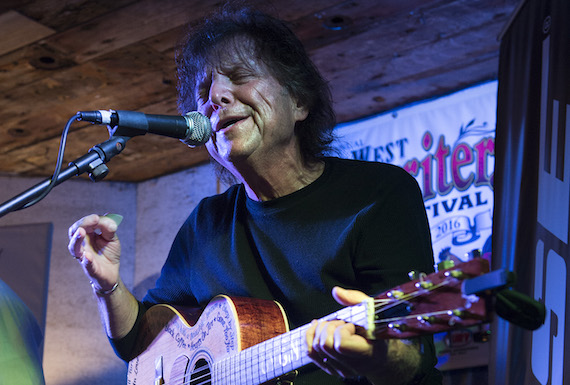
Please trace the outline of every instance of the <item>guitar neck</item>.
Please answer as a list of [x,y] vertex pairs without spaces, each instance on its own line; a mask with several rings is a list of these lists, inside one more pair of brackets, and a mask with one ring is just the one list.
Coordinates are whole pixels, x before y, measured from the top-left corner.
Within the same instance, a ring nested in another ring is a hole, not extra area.
[[[363,327],[366,339],[383,338],[409,338],[424,334],[431,334],[457,327],[468,327],[488,320],[485,301],[474,295],[463,295],[462,282],[466,279],[475,277],[489,271],[487,261],[479,258],[439,272],[422,276],[417,280],[405,283],[363,303],[342,309],[321,319],[324,320],[341,320]],[[241,351],[214,364],[213,371],[213,384],[235,383],[255,385],[280,377],[309,363],[305,334],[310,325],[306,325]]]
[[[283,376],[310,363],[306,341],[306,332],[310,325],[305,325],[291,331],[265,341],[259,344],[243,350],[237,354],[230,356],[215,363],[212,368],[212,384],[218,385],[222,384],[235,383],[247,385],[257,385]],[[371,334],[373,333],[373,323],[374,311],[373,300],[342,309],[323,318],[321,320],[333,320],[338,319],[361,326]]]

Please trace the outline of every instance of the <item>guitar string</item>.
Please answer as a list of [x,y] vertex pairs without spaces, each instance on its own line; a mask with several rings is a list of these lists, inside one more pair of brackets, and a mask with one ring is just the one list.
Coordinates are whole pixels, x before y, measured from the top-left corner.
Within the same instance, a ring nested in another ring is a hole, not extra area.
[[[200,381],[209,375],[214,379],[223,381],[234,375],[242,383],[248,383],[243,381],[243,377],[252,377],[251,380],[257,380],[256,384],[264,383],[279,376],[275,372],[283,371],[284,374],[295,369],[288,370],[280,370],[287,365],[276,366],[275,364],[278,359],[283,353],[282,344],[276,347],[274,342],[287,338],[287,333],[273,338],[262,343],[243,350],[233,355],[225,357],[213,364],[210,372],[194,378],[189,378],[204,368],[193,369],[189,372],[184,373],[178,378],[171,379],[170,383],[178,383],[188,377],[188,381],[180,383],[183,385],[194,383],[194,381]],[[300,337],[304,336],[305,332],[309,325],[305,325],[290,332],[289,336],[290,342],[300,342]],[[267,362],[270,357],[271,367],[265,373],[261,373],[263,362]],[[246,356],[248,352],[252,354],[249,360],[244,359],[238,360],[239,355]],[[253,374],[248,376],[248,371],[252,371],[252,368],[257,368],[257,375]],[[270,343],[271,347],[267,349],[262,348]],[[255,360],[256,364],[252,364],[244,361],[251,361]],[[296,343],[296,347],[302,347],[302,343]],[[297,361],[302,361],[306,357],[302,356]],[[251,350],[257,350],[258,352],[254,354]],[[288,363],[290,366],[294,361]],[[195,383],[198,385],[202,383]]]
[[[452,280],[448,279],[430,288],[414,291],[396,299],[374,299],[375,309],[374,315],[378,315],[391,309],[409,300],[434,290],[447,286]],[[210,381],[214,379],[215,372],[230,361],[235,361],[239,355],[246,355],[249,350],[253,348],[259,350],[268,343],[283,339],[285,335],[281,335],[254,346],[243,350],[234,355],[229,356],[217,362],[213,363],[211,371],[200,377],[191,378],[186,382],[181,383],[184,385],[189,384],[195,381],[199,381],[205,377],[211,376]],[[417,318],[418,316],[446,314],[447,310],[422,314],[417,314],[392,318],[379,319],[373,322],[377,325],[383,325],[398,320]],[[229,363],[230,369],[234,369],[233,366],[245,366],[237,371],[231,370],[230,376],[236,375],[243,371],[247,377],[247,371],[252,369],[253,365],[238,360],[238,363]],[[354,323],[357,323],[365,318],[366,309],[361,309],[350,315]],[[266,359],[268,354],[271,358],[280,357],[275,355],[276,352],[283,353],[280,347],[276,348],[266,349],[262,351]],[[205,370],[201,367],[188,373],[183,373],[181,378],[174,380],[179,380],[190,377],[200,371]],[[259,372],[257,377],[251,378],[264,382],[277,377],[268,378],[266,373],[263,381],[262,376]],[[300,334],[303,329],[308,329],[310,325],[305,325],[290,332]],[[356,309],[358,305],[343,309],[326,317],[328,318],[350,308]],[[223,373],[219,380],[227,379],[228,375]],[[250,358],[260,359],[259,351],[255,356]],[[205,382],[195,383],[195,385],[199,385],[207,383],[207,379]],[[259,371],[260,363],[258,359],[256,362]],[[383,305],[377,309],[376,305]],[[273,372],[276,372],[274,367]],[[357,317],[364,316],[360,318]]]
[[[420,290],[417,290],[401,296],[402,297],[397,298],[384,307],[379,308],[375,310],[375,315],[378,315],[410,300],[423,295],[427,292],[431,292],[444,287],[449,287],[449,284],[453,281],[457,281],[457,278],[449,278],[442,281],[438,284],[431,287]],[[384,320],[380,319],[377,323],[381,323]],[[382,301],[385,299],[381,299],[378,301]]]
[[[449,287],[449,284],[453,281],[460,281],[456,278],[449,278],[442,281],[438,284],[433,286],[432,287],[414,291],[402,296],[388,306],[380,308],[375,311],[375,315],[378,315],[385,311],[393,308],[410,300],[423,295],[427,292],[431,292],[444,287]],[[447,310],[443,311],[435,312],[434,311],[426,312],[422,314],[417,313],[412,315],[402,316],[389,319],[390,318],[383,318],[375,319],[374,324],[382,326],[389,323],[394,321],[406,319],[410,319],[427,316],[445,314],[449,311]]]
[[[304,336],[310,325],[305,325],[288,333],[280,335],[241,351],[236,354],[226,357],[214,363],[213,363],[211,372],[194,378],[189,378],[204,368],[193,369],[189,372],[184,373],[178,378],[171,379],[177,383],[185,378],[190,379],[182,384],[187,384],[199,381],[208,375],[212,375],[212,379],[217,379],[224,380],[232,376],[238,377],[243,384],[243,377],[253,377],[252,380],[257,380],[256,384],[265,382],[293,370],[311,361],[306,354],[306,347],[303,346]],[[324,318],[331,318],[339,313],[351,312],[350,317],[354,322],[361,322],[366,311],[356,306],[343,309]],[[279,366],[276,365],[283,355],[291,352],[291,348],[296,348],[300,351],[299,358],[290,360],[286,363]],[[285,339],[289,339],[290,350],[284,351],[281,341]],[[250,355],[249,359],[238,360],[239,356],[246,356]],[[292,365],[297,365],[289,370],[283,368]],[[295,364],[301,361],[301,365]],[[257,368],[257,374],[253,373]],[[275,376],[275,372],[281,373]],[[265,373],[261,373],[264,368]],[[253,372],[249,375],[248,376],[248,372]],[[252,362],[243,362],[247,360]]]
[[[247,375],[247,370],[251,371],[252,367],[257,366],[258,370],[258,374],[251,379],[261,381],[257,383],[265,382],[273,378],[278,377],[274,375],[276,370],[274,365],[272,370],[266,371],[266,373],[261,373],[259,358],[263,355],[266,363],[268,355],[271,359],[272,364],[284,352],[281,348],[281,343],[276,349],[273,342],[284,339],[286,335],[280,335],[259,345],[253,346],[258,352],[252,358],[257,359],[257,365],[243,364],[240,366],[246,366],[236,371],[233,367],[241,365],[233,363],[238,355],[238,354],[227,357],[213,364],[212,372],[205,374],[201,377],[190,378],[188,376],[192,376],[203,369],[193,369],[191,372],[182,374],[181,378],[176,378],[173,380],[178,381],[186,378],[190,379],[183,384],[192,383],[196,381],[200,381],[213,373],[216,378],[216,372],[225,365],[230,367],[230,376],[235,376],[239,378],[242,371]],[[353,322],[362,322],[365,317],[366,309],[360,309],[358,305],[353,308],[343,309],[324,318],[336,318],[333,316],[343,312],[349,312]],[[293,333],[303,337],[310,325],[306,325],[293,331],[290,337],[292,342],[294,338]],[[228,373],[221,373],[221,380],[227,379]],[[273,347],[267,350],[263,348],[271,342]],[[245,356],[251,347],[239,353]],[[375,302],[392,302],[395,300],[377,300]],[[267,376],[269,371],[274,372],[271,377]],[[300,347],[301,343],[296,346]],[[300,358],[302,362],[303,357]],[[294,370],[295,368],[290,369]]]
[[[243,360],[237,362],[242,362],[238,372],[244,372],[247,379],[248,371],[253,373],[249,376],[257,384],[264,383],[270,380],[277,378],[281,375],[292,371],[310,362],[308,357],[306,348],[303,343],[306,331],[311,325],[305,325],[287,333],[273,338],[262,343],[243,350],[244,355],[251,351],[250,361],[255,358],[255,364],[247,363],[243,363]],[[297,359],[291,359],[284,363],[279,361],[284,354],[290,358],[290,353],[295,347],[304,354],[299,353]],[[222,366],[225,362],[237,360],[239,354],[236,354],[214,363],[214,371],[217,366]],[[289,340],[289,349],[283,349],[284,344],[280,342],[285,339]],[[235,370],[230,370],[230,377],[235,374]],[[227,379],[227,375],[220,378]],[[233,364],[234,363],[230,362],[230,369]],[[272,345],[266,349],[266,345]],[[243,383],[243,375],[240,379]],[[277,362],[281,366],[276,366]],[[257,374],[254,373],[257,368]],[[266,362],[270,362],[269,366]]]
[[[230,374],[224,373],[228,370],[223,370],[219,377],[220,380],[224,380],[232,376],[239,378],[243,382],[244,375],[240,374],[243,371],[247,380],[248,370],[251,370],[254,365],[243,363],[240,365],[240,361],[237,363],[234,362],[239,354],[246,355],[251,348],[249,348],[242,351],[238,354],[227,357],[213,364],[212,370],[204,375],[192,378],[191,377],[200,371],[205,370],[202,368],[193,369],[188,373],[183,373],[181,378],[173,379],[177,382],[186,378],[189,380],[182,384],[188,384],[192,383],[195,385],[205,384],[209,381],[206,377],[210,376],[210,381],[216,378],[216,372],[221,369],[229,363]],[[274,363],[276,357],[275,353],[278,352],[278,354],[282,353],[282,349],[278,349],[274,348],[262,350],[266,362],[268,353]],[[262,374],[261,372],[251,380],[257,380],[257,384],[264,382],[279,376],[272,375],[272,377],[268,377],[268,373]],[[363,316],[359,319],[356,318],[366,314],[366,310],[361,309],[352,312],[352,317],[354,322],[362,321]],[[402,301],[388,299],[386,300],[381,299],[373,301],[376,303],[398,303]],[[308,329],[309,325],[306,325],[291,332],[297,334],[304,334],[302,329]],[[284,334],[271,339],[271,342],[283,339]],[[253,358],[258,358],[261,356],[259,352]],[[261,348],[256,344],[253,348],[257,347],[258,352]],[[269,340],[261,344],[260,345],[266,345],[269,341]],[[260,364],[258,360],[257,362],[258,372]],[[237,366],[242,366],[236,371]],[[275,373],[275,367],[271,371]],[[198,381],[206,380],[202,382],[198,382]]]
[[[212,370],[208,373],[201,376],[192,378],[187,381],[182,383],[182,385],[187,385],[191,383],[194,385],[201,385],[211,383],[215,380],[223,381],[233,376],[240,380],[240,383],[244,384],[248,384],[248,378],[254,382],[251,384],[261,384],[276,378],[279,376],[258,373],[257,377],[253,374],[249,376],[247,374],[255,365],[245,363],[241,364],[229,363],[229,368],[225,368],[226,370],[215,366],[221,366],[222,361],[234,361],[235,355],[213,364]],[[418,316],[416,315],[410,315],[412,316],[399,317],[382,320],[386,322],[390,322],[394,320],[412,319]],[[201,368],[181,376],[184,377],[191,376],[205,369]],[[429,315],[435,315],[446,314],[448,311],[441,311],[437,312],[430,312]],[[222,370],[221,376],[215,376],[216,372]],[[241,366],[237,371],[234,366]],[[224,373],[228,370],[230,370],[230,374]],[[274,349],[268,352],[272,352],[276,351]],[[211,379],[206,379],[209,375]],[[203,382],[195,382],[203,380]]]

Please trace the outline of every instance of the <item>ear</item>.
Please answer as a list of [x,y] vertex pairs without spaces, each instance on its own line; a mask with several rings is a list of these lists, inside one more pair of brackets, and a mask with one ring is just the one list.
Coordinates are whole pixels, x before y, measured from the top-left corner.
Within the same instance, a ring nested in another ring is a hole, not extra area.
[[296,121],[297,123],[306,119],[309,113],[309,109],[298,101],[294,101],[295,104],[294,109],[294,114]]

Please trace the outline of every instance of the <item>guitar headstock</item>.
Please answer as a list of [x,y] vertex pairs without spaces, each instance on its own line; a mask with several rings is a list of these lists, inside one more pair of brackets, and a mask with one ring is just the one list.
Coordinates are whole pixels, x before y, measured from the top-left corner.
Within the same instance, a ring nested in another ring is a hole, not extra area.
[[374,301],[375,305],[375,338],[408,338],[424,334],[432,334],[456,328],[463,328],[491,321],[491,316],[485,298],[472,294],[466,295],[463,289],[463,285],[466,280],[478,277],[489,272],[489,266],[488,261],[482,258],[475,258],[467,262],[460,263],[454,266],[428,275],[422,274],[419,278],[396,287],[375,297]]

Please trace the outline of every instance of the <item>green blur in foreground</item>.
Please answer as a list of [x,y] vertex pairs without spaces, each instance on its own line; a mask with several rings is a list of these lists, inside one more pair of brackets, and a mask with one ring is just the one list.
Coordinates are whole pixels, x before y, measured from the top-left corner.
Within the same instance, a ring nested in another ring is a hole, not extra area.
[[31,311],[9,286],[0,280],[0,384],[37,385],[45,384],[41,361],[40,348],[42,344],[42,334],[39,326]]

